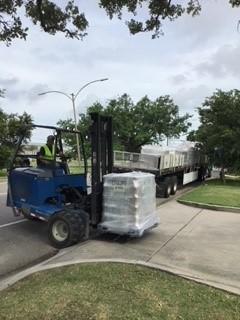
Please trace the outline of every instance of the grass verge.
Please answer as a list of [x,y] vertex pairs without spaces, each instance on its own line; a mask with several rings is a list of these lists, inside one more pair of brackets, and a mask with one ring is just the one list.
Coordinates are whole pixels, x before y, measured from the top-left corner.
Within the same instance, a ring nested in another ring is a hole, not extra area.
[[7,176],[7,171],[5,170],[0,170],[0,179],[5,179]]
[[223,206],[240,208],[240,181],[235,180],[227,179],[225,183],[224,183],[219,180],[210,180],[206,182],[202,185],[194,190],[180,197],[179,200],[188,201],[212,205],[218,205]]
[[203,285],[199,284],[156,270],[140,266],[115,263],[95,263],[93,264],[84,264],[50,270],[34,274],[25,279],[20,281],[10,288],[1,292],[0,301],[1,319],[29,319],[63,320],[74,319],[92,320],[123,319],[139,320],[180,319],[190,320],[207,319],[222,319],[229,320],[240,319],[240,297]]

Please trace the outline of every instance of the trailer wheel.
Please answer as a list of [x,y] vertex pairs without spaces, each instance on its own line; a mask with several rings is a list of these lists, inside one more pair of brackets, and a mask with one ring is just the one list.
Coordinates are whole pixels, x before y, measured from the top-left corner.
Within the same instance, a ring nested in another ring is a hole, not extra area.
[[177,182],[177,178],[178,177],[174,176],[173,175],[172,180],[171,195],[175,195],[177,191],[178,181]]
[[158,181],[156,181],[156,197],[160,198],[163,197],[164,197],[164,191],[165,191],[164,187],[162,183]]
[[172,187],[171,179],[168,177],[166,179],[165,177],[164,184],[164,197],[167,198],[170,196]]
[[67,247],[87,238],[89,233],[89,222],[87,213],[82,210],[78,211],[74,210],[66,210],[56,214],[49,220],[48,231],[48,236],[50,241],[53,246],[59,249]]

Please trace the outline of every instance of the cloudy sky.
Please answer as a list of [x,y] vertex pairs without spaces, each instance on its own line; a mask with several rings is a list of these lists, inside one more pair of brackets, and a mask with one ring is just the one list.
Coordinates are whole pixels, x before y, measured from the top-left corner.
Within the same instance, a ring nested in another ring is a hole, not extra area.
[[152,41],[150,34],[130,35],[123,21],[116,19],[110,21],[103,10],[98,8],[94,0],[75,1],[85,13],[89,21],[88,36],[82,41],[66,39],[63,35],[50,36],[30,24],[30,30],[27,41],[20,40],[14,41],[10,48],[0,43],[0,88],[6,88],[6,98],[0,100],[0,106],[7,112],[16,112],[21,113],[25,111],[33,115],[35,123],[53,125],[60,119],[66,119],[72,116],[72,109],[70,100],[58,94],[49,94],[39,98],[37,94],[43,91],[52,90],[59,90],[68,93],[75,92],[86,83],[93,80],[108,77],[109,81],[96,83],[83,90],[77,101],[78,111],[84,111],[86,106],[97,100],[103,102],[127,92],[136,101],[147,94],[152,100],[161,95],[169,94],[179,106],[181,113],[189,112],[194,115],[192,121],[193,128],[197,128],[198,122],[195,108],[201,105],[205,98],[213,93],[217,88],[227,90],[240,87],[240,34],[237,30],[237,24],[240,18],[240,9],[232,9],[226,0],[203,0],[202,16],[193,18],[185,16],[172,23],[165,23],[163,27],[165,35]]

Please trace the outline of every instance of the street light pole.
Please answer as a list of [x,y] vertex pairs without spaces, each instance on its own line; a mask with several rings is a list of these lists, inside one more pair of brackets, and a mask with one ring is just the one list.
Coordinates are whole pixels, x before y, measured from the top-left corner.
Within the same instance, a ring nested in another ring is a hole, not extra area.
[[[74,117],[75,127],[75,131],[77,131],[77,118],[76,113],[75,102],[75,98],[73,93],[72,92],[71,96],[73,108]],[[77,146],[77,150],[79,165],[80,165],[81,158],[80,153],[79,135],[76,132],[76,140]]]
[[[76,94],[72,93],[70,95],[65,93],[61,91],[53,90],[40,93],[37,95],[44,95],[50,93],[58,93],[64,95],[69,99],[71,100],[73,108],[74,120],[75,125],[75,129],[77,132],[77,118],[75,102],[77,97],[82,90],[88,86],[96,82],[100,82],[108,80],[108,78],[101,78],[103,79],[99,79],[91,81],[87,83],[79,89],[77,93]],[[79,166],[81,165],[80,146],[79,141],[79,137],[77,133],[76,132],[76,137],[77,151],[78,156]]]

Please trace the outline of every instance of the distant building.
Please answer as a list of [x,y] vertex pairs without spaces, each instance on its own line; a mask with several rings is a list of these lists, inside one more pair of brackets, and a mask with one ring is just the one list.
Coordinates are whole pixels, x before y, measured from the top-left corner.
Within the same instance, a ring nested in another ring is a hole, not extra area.
[[30,143],[28,144],[23,146],[23,153],[27,154],[34,155],[40,150],[41,146],[43,146],[44,143]]

